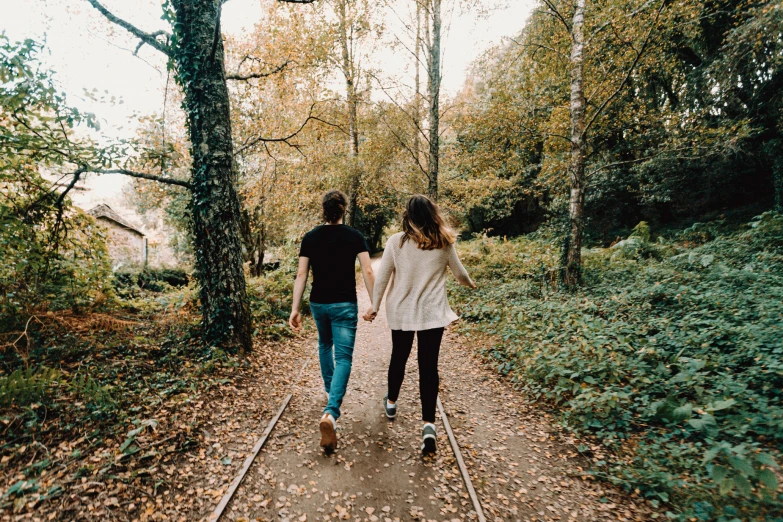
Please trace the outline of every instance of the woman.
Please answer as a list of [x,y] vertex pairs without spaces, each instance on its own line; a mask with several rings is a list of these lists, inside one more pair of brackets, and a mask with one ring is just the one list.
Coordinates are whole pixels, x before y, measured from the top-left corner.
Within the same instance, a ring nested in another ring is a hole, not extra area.
[[410,198],[403,215],[402,232],[393,235],[386,244],[373,293],[373,305],[363,317],[371,322],[378,312],[387,284],[392,280],[386,300],[387,321],[392,331],[392,352],[388,375],[388,393],[384,400],[384,410],[390,420],[396,416],[398,397],[415,333],[418,340],[419,383],[424,426],[422,430],[422,453],[427,454],[436,452],[435,414],[439,383],[438,358],[444,328],[459,317],[449,308],[446,295],[446,267],[450,268],[459,283],[472,288],[476,288],[460,261],[455,250],[455,235],[447,226],[437,206],[425,196],[417,195]]
[[336,424],[351,371],[352,361],[358,317],[355,272],[355,261],[358,254],[368,294],[372,297],[374,280],[367,244],[363,235],[356,230],[343,224],[347,203],[346,195],[337,189],[326,193],[322,199],[323,216],[326,223],[313,229],[304,236],[300,250],[298,271],[294,286],[293,306],[289,321],[291,327],[298,330],[302,324],[300,308],[310,266],[313,272],[313,281],[310,297],[310,307],[318,332],[320,366],[328,401],[319,424],[321,436],[321,447],[329,454],[337,447]]

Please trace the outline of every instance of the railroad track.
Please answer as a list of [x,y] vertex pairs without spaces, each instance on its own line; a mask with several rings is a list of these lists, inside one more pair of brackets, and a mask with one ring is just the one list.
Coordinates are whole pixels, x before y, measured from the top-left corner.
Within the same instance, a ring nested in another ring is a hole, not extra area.
[[[245,460],[237,475],[231,483],[228,489],[215,509],[208,519],[211,522],[217,522],[222,516],[245,477],[252,466],[254,461],[265,445],[276,425],[286,410],[293,396],[293,390],[285,397],[275,415],[270,421],[262,435],[258,440]],[[458,443],[451,427],[439,396],[436,404],[440,412],[442,421],[463,480],[475,510],[479,522],[486,522],[481,505],[471,480],[462,456]],[[301,368],[295,383],[298,385],[302,375],[312,359],[308,359]]]

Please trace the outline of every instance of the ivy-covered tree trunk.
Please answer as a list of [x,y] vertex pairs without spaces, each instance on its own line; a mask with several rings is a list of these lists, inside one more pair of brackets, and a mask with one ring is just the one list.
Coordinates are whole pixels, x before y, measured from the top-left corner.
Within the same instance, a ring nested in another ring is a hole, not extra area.
[[252,326],[247,301],[240,236],[240,206],[235,184],[232,137],[229,107],[229,96],[224,73],[224,51],[220,28],[221,0],[177,0],[172,2],[176,15],[174,37],[171,47],[172,57],[176,65],[178,80],[185,94],[184,107],[186,111],[193,163],[192,180],[192,209],[194,247],[197,276],[199,282],[204,334],[208,342],[226,347],[250,350]]
[[783,140],[779,139],[774,139],[766,145],[768,156],[771,156],[772,178],[774,194],[774,210],[783,214]]
[[581,277],[581,251],[584,226],[585,172],[586,153],[585,134],[586,122],[584,84],[584,37],[583,32],[585,0],[577,0],[572,21],[572,46],[570,59],[571,71],[570,87],[571,145],[571,158],[569,168],[570,185],[569,228],[565,254],[564,281],[567,286],[572,287],[580,283]]
[[147,45],[165,54],[176,69],[176,77],[185,95],[183,107],[186,112],[193,164],[190,183],[186,185],[191,191],[192,227],[197,276],[200,286],[203,334],[207,342],[227,348],[250,350],[252,326],[247,301],[240,237],[240,206],[235,184],[233,152],[228,93],[224,71],[224,52],[220,27],[220,17],[223,0],[167,0],[164,4],[164,19],[171,23],[173,35],[162,31],[147,33],[112,13],[98,0],[87,1],[111,22],[121,27],[139,39],[142,45]]

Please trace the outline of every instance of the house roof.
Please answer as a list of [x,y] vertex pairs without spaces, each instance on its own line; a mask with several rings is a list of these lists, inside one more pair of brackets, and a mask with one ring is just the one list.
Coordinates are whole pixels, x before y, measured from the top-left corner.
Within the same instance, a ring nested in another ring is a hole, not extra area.
[[145,234],[128,222],[106,204],[99,204],[90,210],[89,214],[96,218],[103,218],[114,222],[122,227],[138,234],[144,237]]

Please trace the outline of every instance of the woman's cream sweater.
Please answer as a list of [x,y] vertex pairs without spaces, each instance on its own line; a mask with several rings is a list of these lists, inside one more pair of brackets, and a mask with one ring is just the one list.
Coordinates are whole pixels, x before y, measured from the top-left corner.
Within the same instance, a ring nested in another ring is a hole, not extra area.
[[409,240],[400,248],[400,243],[403,233],[401,232],[390,237],[386,244],[376,278],[373,295],[373,312],[378,312],[387,284],[389,289],[386,299],[387,323],[392,330],[416,331],[444,327],[459,318],[449,307],[447,299],[445,281],[448,267],[460,283],[469,286],[473,283],[460,261],[453,244],[438,250],[420,250],[413,240]]

